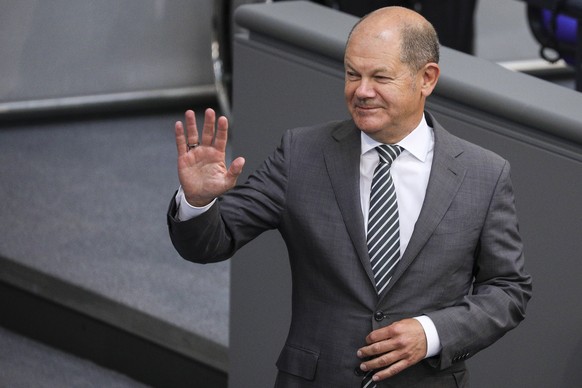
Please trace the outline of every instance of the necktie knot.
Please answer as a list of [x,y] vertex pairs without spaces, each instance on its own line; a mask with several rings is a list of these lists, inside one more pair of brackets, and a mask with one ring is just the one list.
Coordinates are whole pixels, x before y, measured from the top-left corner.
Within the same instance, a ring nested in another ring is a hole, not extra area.
[[378,153],[380,163],[386,163],[390,165],[402,151],[403,149],[401,146],[397,145],[382,144],[382,145],[375,147]]

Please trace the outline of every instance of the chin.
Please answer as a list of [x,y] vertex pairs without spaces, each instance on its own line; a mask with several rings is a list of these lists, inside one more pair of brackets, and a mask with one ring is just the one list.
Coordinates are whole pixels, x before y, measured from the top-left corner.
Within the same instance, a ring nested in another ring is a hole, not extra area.
[[357,127],[363,132],[367,134],[371,134],[375,133],[379,131],[381,127],[376,123],[369,120],[363,119],[359,119],[355,118],[354,121]]

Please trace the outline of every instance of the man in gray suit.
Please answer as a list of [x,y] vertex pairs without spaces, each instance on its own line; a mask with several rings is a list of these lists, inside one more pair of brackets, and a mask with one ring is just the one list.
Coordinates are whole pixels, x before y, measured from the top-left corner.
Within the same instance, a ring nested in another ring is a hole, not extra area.
[[[439,43],[434,29],[422,16],[406,8],[390,7],[377,10],[357,23],[348,39],[345,55],[345,97],[352,119],[286,131],[279,147],[244,184],[234,187],[245,161],[239,156],[227,168],[225,164],[228,120],[207,109],[203,129],[199,135],[193,111],[186,112],[186,125],[175,123],[180,189],[169,208],[168,221],[172,244],[185,259],[205,263],[227,259],[248,242],[268,229],[278,229],[287,245],[293,278],[292,320],[287,340],[278,360],[277,387],[453,387],[469,385],[464,360],[496,341],[524,318],[526,305],[531,295],[531,278],[525,271],[508,163],[497,155],[449,134],[424,108],[426,98],[432,93],[439,76]],[[377,227],[368,224],[371,192],[376,192],[376,170],[381,144],[397,145],[398,155],[389,167],[397,207],[396,238],[397,256],[387,267],[395,268],[389,275],[379,275],[365,236]]]

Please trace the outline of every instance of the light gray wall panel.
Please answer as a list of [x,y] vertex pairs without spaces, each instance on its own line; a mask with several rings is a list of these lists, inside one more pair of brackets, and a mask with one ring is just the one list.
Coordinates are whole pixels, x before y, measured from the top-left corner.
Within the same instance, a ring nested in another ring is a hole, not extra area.
[[103,94],[213,84],[213,79],[210,46],[211,20],[213,0],[77,0],[0,0],[0,103],[5,102]]

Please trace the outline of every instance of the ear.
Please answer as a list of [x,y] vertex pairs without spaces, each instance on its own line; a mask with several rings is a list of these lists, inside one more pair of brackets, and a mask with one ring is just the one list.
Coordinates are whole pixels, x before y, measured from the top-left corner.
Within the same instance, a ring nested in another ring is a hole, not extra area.
[[440,69],[437,63],[432,62],[425,65],[423,69],[421,70],[422,74],[422,93],[426,98],[431,94],[435,87],[437,83],[440,73]]

